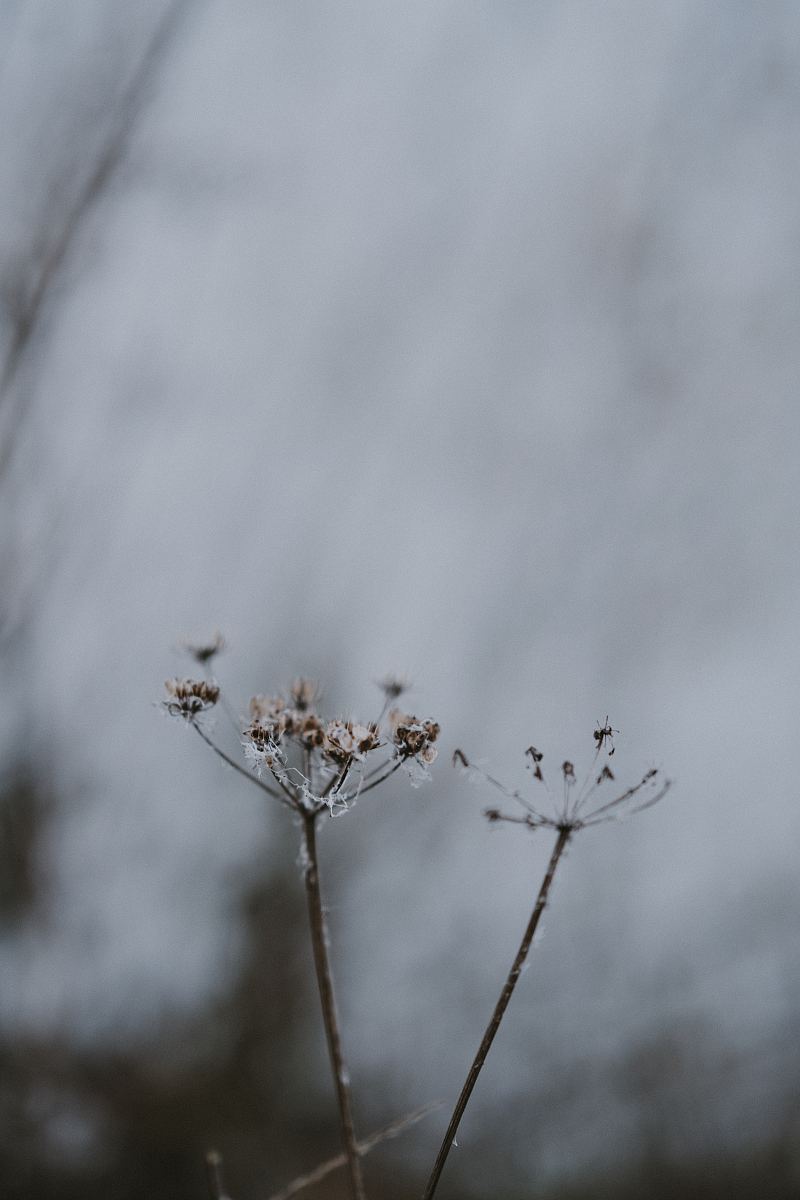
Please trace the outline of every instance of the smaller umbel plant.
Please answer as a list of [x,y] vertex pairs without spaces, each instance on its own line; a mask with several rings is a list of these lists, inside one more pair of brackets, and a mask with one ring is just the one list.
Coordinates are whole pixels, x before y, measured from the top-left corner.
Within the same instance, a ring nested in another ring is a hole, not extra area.
[[579,787],[574,764],[566,759],[560,767],[561,785],[558,793],[551,791],[542,766],[544,755],[532,745],[525,752],[528,767],[534,780],[545,792],[545,807],[533,803],[519,791],[509,789],[492,776],[471,765],[462,750],[454,751],[453,764],[461,767],[470,778],[484,781],[518,804],[522,811],[506,813],[495,807],[486,810],[485,815],[491,823],[506,822],[522,825],[530,830],[546,829],[554,832],[555,840],[524,934],[458,1098],[423,1195],[423,1200],[429,1200],[434,1194],[466,1108],[528,956],[533,939],[546,906],[557,868],[570,840],[580,830],[638,812],[657,803],[667,792],[670,782],[662,779],[657,768],[651,768],[633,785],[619,791],[609,761],[615,752],[613,737],[617,731],[611,728],[607,718],[594,731],[595,752],[589,771]]
[[[187,722],[214,753],[271,799],[292,813],[299,825],[310,938],[338,1110],[343,1163],[347,1167],[353,1200],[365,1200],[360,1159],[375,1142],[374,1137],[358,1142],[354,1125],[349,1077],[336,1007],[325,910],[322,900],[317,836],[320,819],[343,812],[403,768],[415,787],[430,778],[429,768],[437,756],[438,723],[402,711],[393,704],[407,688],[406,680],[390,677],[380,682],[385,701],[377,719],[364,723],[346,717],[324,718],[319,711],[318,684],[303,678],[294,681],[285,695],[256,695],[250,700],[249,719],[241,733],[245,767],[216,743],[204,719],[211,709],[225,702],[218,684],[210,679],[168,679],[163,707],[169,714]],[[204,669],[223,645],[220,635],[207,645],[184,647]],[[407,1123],[401,1120],[381,1132],[381,1137],[392,1135]],[[215,1155],[213,1178],[220,1179],[221,1165]]]
[[[422,1109],[359,1141],[353,1122],[350,1084],[335,1001],[327,928],[321,892],[317,837],[320,820],[343,812],[403,768],[414,787],[430,778],[429,767],[437,757],[438,723],[401,711],[395,703],[408,688],[407,680],[389,677],[381,681],[384,704],[376,719],[364,723],[345,717],[327,718],[320,714],[318,685],[298,678],[284,694],[252,697],[247,722],[237,723],[217,683],[206,675],[211,661],[225,644],[219,633],[205,645],[184,644],[206,678],[167,680],[164,710],[187,723],[216,755],[294,817],[299,829],[311,945],[337,1103],[342,1153],[295,1181],[271,1200],[287,1200],[334,1170],[347,1167],[351,1200],[366,1200],[360,1160],[375,1144],[403,1130],[430,1109]],[[468,1103],[510,1001],[548,901],[557,868],[571,839],[581,831],[649,808],[664,796],[670,785],[654,767],[631,785],[620,790],[612,766],[615,733],[607,719],[593,731],[594,757],[580,786],[572,761],[561,762],[559,790],[552,792],[543,768],[543,754],[531,745],[525,753],[528,770],[545,799],[535,802],[471,764],[462,750],[455,750],[452,762],[474,780],[485,782],[518,806],[509,813],[495,807],[485,810],[488,821],[553,831],[554,843],[518,950],[460,1092],[422,1197],[432,1199]],[[245,762],[238,761],[216,743],[205,718],[218,704],[225,709],[241,740]],[[225,1200],[219,1155],[213,1150],[207,1160],[211,1191],[216,1200]]]

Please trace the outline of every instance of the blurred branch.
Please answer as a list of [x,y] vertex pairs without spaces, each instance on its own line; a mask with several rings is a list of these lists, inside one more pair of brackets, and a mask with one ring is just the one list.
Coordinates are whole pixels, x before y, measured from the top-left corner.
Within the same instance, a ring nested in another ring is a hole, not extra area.
[[221,1155],[215,1150],[211,1150],[206,1153],[205,1159],[209,1189],[211,1200],[230,1200],[226,1193],[224,1188],[222,1170],[223,1164]]
[[[23,266],[6,306],[6,315],[11,325],[10,340],[0,370],[0,411],[5,404],[28,349],[41,326],[43,313],[77,239],[89,216],[107,189],[110,180],[126,153],[133,130],[146,102],[150,86],[170,47],[189,7],[189,0],[172,0],[155,29],[111,118],[109,130],[96,158],[72,201],[54,223],[55,230],[41,250],[32,250]],[[18,397],[17,405],[6,415],[6,429],[0,445],[0,477],[5,473],[24,414],[24,401]]]

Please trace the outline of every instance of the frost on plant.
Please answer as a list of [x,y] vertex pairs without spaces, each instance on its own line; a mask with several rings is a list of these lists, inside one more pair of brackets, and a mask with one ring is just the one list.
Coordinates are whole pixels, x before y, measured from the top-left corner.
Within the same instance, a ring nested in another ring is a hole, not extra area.
[[[414,787],[431,777],[429,768],[437,756],[438,723],[393,709],[386,717],[385,710],[374,720],[363,721],[341,716],[328,717],[319,712],[320,688],[315,681],[299,677],[282,693],[253,695],[249,703],[249,719],[240,733],[243,759],[263,789],[297,812],[340,812],[403,766]],[[221,699],[220,687],[211,681],[171,680],[166,682],[167,697],[164,702],[167,711],[192,723],[207,743],[233,766],[238,764],[221,748],[214,744],[195,719]],[[404,678],[391,676],[379,682],[387,702],[411,686]],[[192,649],[199,661],[206,661],[218,640]]]
[[[349,714],[323,713],[319,686],[311,679],[297,678],[282,692],[259,694],[250,699],[248,720],[236,726],[238,744],[233,755],[213,739],[201,718],[219,702],[232,715],[218,684],[212,680],[168,679],[163,707],[188,725],[227,765],[292,813],[299,835],[299,857],[307,899],[309,933],[338,1113],[342,1155],[299,1179],[281,1194],[284,1199],[341,1165],[348,1171],[350,1200],[366,1200],[360,1160],[376,1138],[358,1139],[354,1120],[350,1079],[336,1007],[318,844],[320,823],[348,811],[354,803],[402,769],[415,788],[430,778],[430,768],[438,757],[439,723],[398,708],[395,701],[411,686],[403,677],[387,676],[379,682],[384,705],[374,719],[360,720]],[[461,1121],[530,952],[549,899],[557,868],[572,838],[581,830],[645,810],[663,797],[670,785],[653,766],[628,786],[618,783],[614,738],[617,732],[606,717],[593,731],[593,756],[587,768],[575,765],[580,759],[562,758],[555,769],[545,769],[543,752],[531,744],[523,754],[531,785],[523,790],[509,788],[457,749],[452,760],[472,782],[487,784],[516,806],[508,811],[493,806],[485,812],[491,823],[510,822],[532,830],[551,829],[554,842],[522,938],[456,1102],[422,1197],[432,1200]],[[219,634],[207,643],[186,648],[203,669],[223,645]],[[223,1194],[219,1171],[214,1176],[215,1196]],[[402,1121],[387,1128],[404,1128]]]
[[[333,816],[348,810],[354,800],[382,784],[403,765],[416,785],[429,775],[428,767],[435,759],[439,724],[394,711],[385,719],[387,707],[407,686],[407,682],[390,676],[381,683],[385,703],[376,720],[360,721],[348,716],[325,716],[319,712],[319,686],[309,679],[296,679],[283,694],[257,695],[250,700],[248,721],[240,734],[244,763],[215,743],[198,718],[218,701],[224,702],[218,685],[210,681],[170,680],[166,683],[167,698],[163,702],[168,712],[187,721],[203,741],[226,763],[294,814],[301,832],[300,855],[307,899],[310,938],[339,1116],[342,1157],[349,1174],[351,1200],[366,1200],[359,1161],[366,1144],[357,1141],[350,1097],[350,1083],[337,1016],[329,954],[329,939],[321,891],[316,829],[323,814]],[[220,636],[206,645],[188,648],[197,662],[204,666],[223,644]]]

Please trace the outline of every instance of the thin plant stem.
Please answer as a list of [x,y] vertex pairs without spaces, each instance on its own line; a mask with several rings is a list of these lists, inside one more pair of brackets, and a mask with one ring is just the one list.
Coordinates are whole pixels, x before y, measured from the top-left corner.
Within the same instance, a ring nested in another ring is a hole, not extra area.
[[403,759],[397,759],[385,773],[378,778],[375,778],[360,789],[357,795],[362,796],[368,791],[384,782],[393,774],[397,771],[402,764]]
[[[303,1190],[321,1181],[329,1175],[347,1164],[347,1157],[343,1154],[339,1154],[320,1164],[311,1171],[296,1179],[280,1191],[270,1196],[268,1200],[289,1200]],[[438,1103],[423,1107],[393,1122],[365,1138],[357,1144],[358,1153],[362,1158],[373,1148],[382,1142],[398,1136],[439,1106]]]
[[256,776],[244,768],[213,742],[196,721],[192,721],[191,725],[206,744],[211,748],[213,752],[232,768],[254,785],[271,797],[292,808],[294,807],[284,796],[275,791]]
[[515,958],[458,1099],[432,1171],[423,1195],[423,1200],[431,1200],[435,1192],[446,1161],[474,1087],[488,1054],[520,975],[538,925],[547,903],[548,896],[559,861],[573,833],[573,826],[565,825],[559,828],[557,838],[527,926]]
[[352,1200],[366,1200],[353,1119],[350,1094],[349,1076],[344,1058],[334,996],[333,981],[328,953],[326,924],[320,889],[316,836],[316,828],[319,811],[302,813],[305,856],[305,881],[312,949],[332,1072],[338,1104],[341,1142],[347,1163]]
[[333,792],[338,790],[343,787],[352,764],[352,757],[348,757],[338,775],[334,775],[330,780],[322,793],[322,798],[325,799]]

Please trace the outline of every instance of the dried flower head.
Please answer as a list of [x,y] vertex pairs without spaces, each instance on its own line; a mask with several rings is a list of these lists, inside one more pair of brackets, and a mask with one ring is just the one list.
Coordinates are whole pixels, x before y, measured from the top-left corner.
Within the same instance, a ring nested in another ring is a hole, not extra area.
[[186,639],[181,644],[181,648],[193,658],[199,665],[205,665],[215,656],[224,650],[226,645],[225,639],[220,631],[216,631],[207,641],[196,643]]
[[377,686],[382,690],[388,703],[397,699],[404,693],[410,689],[412,685],[410,680],[405,675],[398,675],[389,674],[376,681]]
[[300,677],[291,684],[290,695],[291,703],[300,713],[304,713],[313,708],[319,696],[319,686],[317,682]]
[[605,726],[594,731],[595,752],[593,762],[582,784],[578,787],[575,765],[567,759],[561,765],[561,794],[557,796],[550,792],[542,767],[543,754],[532,746],[525,752],[534,779],[543,785],[550,799],[550,812],[543,811],[518,791],[509,789],[496,779],[469,763],[463,751],[457,750],[453,757],[454,764],[466,769],[473,778],[480,777],[507,796],[520,804],[525,811],[523,816],[506,815],[496,808],[486,810],[486,816],[493,823],[503,820],[526,825],[530,828],[548,827],[571,833],[579,829],[641,811],[655,804],[665,795],[671,785],[669,780],[664,780],[657,768],[651,768],[632,786],[606,800],[602,798],[601,790],[607,784],[615,782],[615,775],[606,761],[598,770],[597,760],[603,749],[609,758],[614,752],[612,737],[617,731],[610,728],[607,717]]
[[437,758],[438,750],[433,744],[439,736],[440,726],[432,720],[421,720],[410,714],[406,714],[394,709],[389,716],[393,742],[400,758],[418,758],[422,763],[429,765]]
[[283,762],[283,754],[279,745],[280,734],[276,734],[277,725],[270,723],[254,722],[244,733],[245,740],[243,744],[246,757],[260,773],[263,767],[273,770]]
[[380,744],[380,735],[377,725],[365,725],[348,721],[333,720],[326,726],[323,748],[325,755],[334,762],[342,764],[349,761],[362,761],[370,751],[376,749]]
[[[249,703],[249,719],[244,730],[226,708],[239,736],[245,757],[259,777],[268,773],[272,779],[259,778],[252,781],[264,792],[298,814],[316,816],[328,808],[332,814],[348,809],[354,800],[382,785],[401,767],[406,769],[414,786],[429,776],[428,767],[438,755],[434,743],[439,733],[439,724],[396,711],[386,717],[387,703],[376,720],[364,723],[351,718],[326,719],[317,712],[319,689],[317,682],[299,677],[280,694],[252,696]],[[198,716],[217,702],[226,703],[216,682],[174,679],[166,682],[167,698],[163,703],[169,712],[187,719],[205,743],[230,766],[252,779],[251,775],[209,736]],[[407,683],[397,679],[384,681],[387,691],[394,694]],[[191,649],[201,658],[211,656],[212,644]],[[215,650],[223,644],[220,636],[212,643]]]
[[217,702],[220,690],[217,684],[210,681],[198,681],[176,678],[165,681],[167,697],[163,705],[171,715],[191,719],[214,706]]
[[316,714],[310,713],[302,717],[296,724],[294,734],[304,748],[310,750],[322,748],[325,742],[325,723]]

